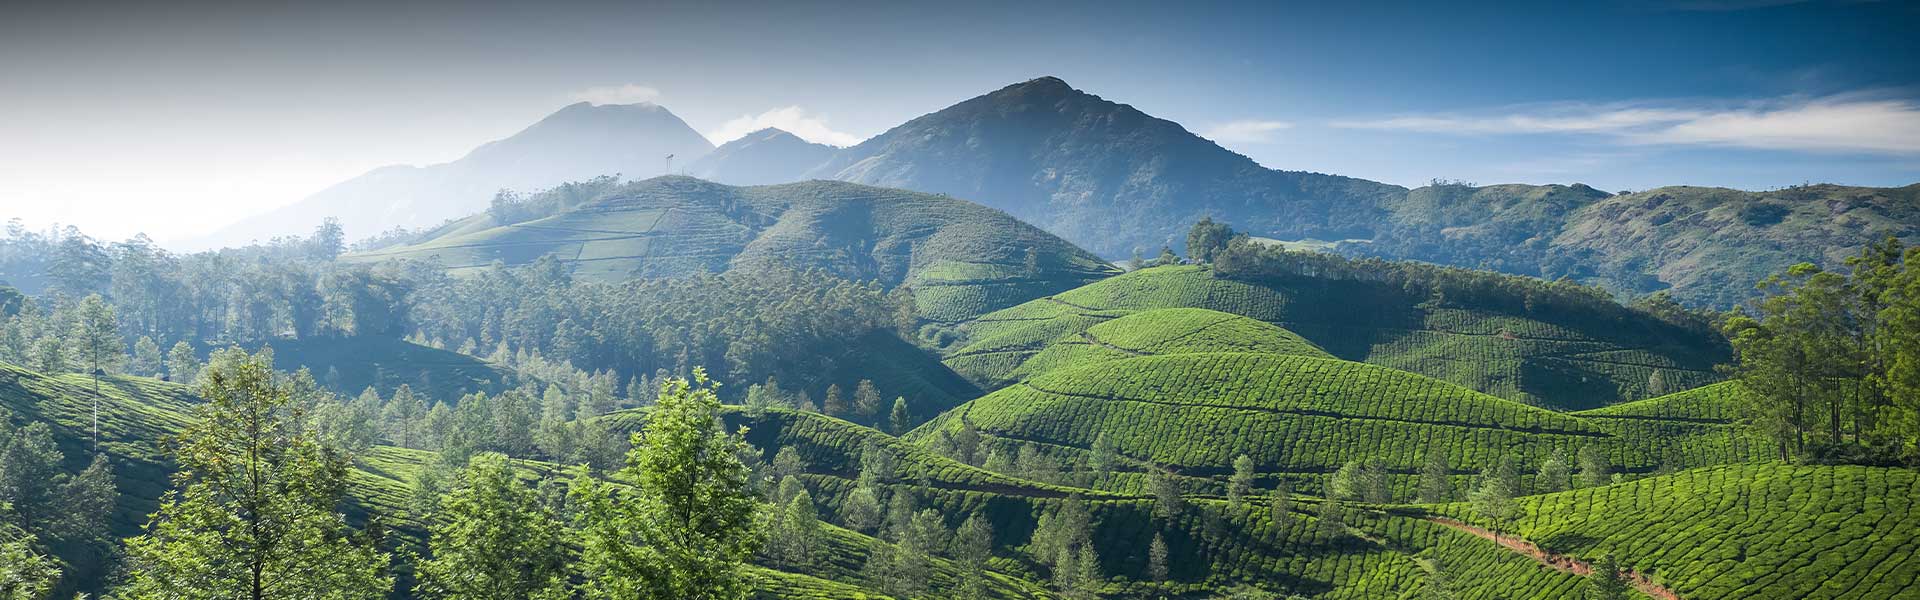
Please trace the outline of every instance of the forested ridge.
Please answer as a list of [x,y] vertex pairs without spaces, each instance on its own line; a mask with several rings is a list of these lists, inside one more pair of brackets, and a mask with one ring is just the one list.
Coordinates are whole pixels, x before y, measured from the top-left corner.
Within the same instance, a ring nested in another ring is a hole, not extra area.
[[[1624,303],[1597,287],[1458,268],[1283,250],[1207,218],[1189,229],[1188,254],[1134,260],[1125,274],[1024,298],[983,314],[929,311],[927,282],[1016,275],[1044,258],[1016,249],[977,263],[959,259],[896,281],[845,279],[832,268],[776,265],[606,279],[553,255],[452,270],[430,257],[350,258],[339,227],[326,222],[310,236],[212,253],[171,254],[141,239],[102,244],[75,230],[9,231],[0,259],[28,288],[0,287],[0,575],[1,597],[222,598],[1473,598],[1628,598],[1636,586],[1688,598],[1899,598],[1913,586],[1907,491],[1920,456],[1907,348],[1915,329],[1914,251],[1891,239],[1867,248],[1837,273],[1802,264],[1760,283],[1761,299],[1721,314],[1688,309],[1661,295]],[[503,197],[489,218],[530,223],[614,197],[603,180],[529,199]],[[1837,561],[1802,558],[1864,526],[1874,531]],[[1724,566],[1744,559],[1769,565],[1766,575]]]

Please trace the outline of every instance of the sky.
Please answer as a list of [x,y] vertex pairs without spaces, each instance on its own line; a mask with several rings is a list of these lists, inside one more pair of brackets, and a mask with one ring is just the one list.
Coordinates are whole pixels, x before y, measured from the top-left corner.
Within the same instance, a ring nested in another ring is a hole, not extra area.
[[658,102],[718,143],[768,125],[820,142],[848,146],[915,117],[1009,84],[1046,75],[1174,122],[1273,168],[1331,173],[1412,186],[1439,179],[1488,183],[1585,183],[1611,191],[1688,183],[1760,190],[1808,182],[1897,187],[1920,182],[1920,10],[1920,2],[1796,2],[1788,0],[1641,0],[1487,3],[1375,2],[1132,3],[1128,2],[472,2],[12,2],[0,7],[0,220],[19,218],[32,228],[69,223],[106,240],[146,233],[165,244],[288,203],[378,166],[449,162],[484,142],[506,137],[571,102]]

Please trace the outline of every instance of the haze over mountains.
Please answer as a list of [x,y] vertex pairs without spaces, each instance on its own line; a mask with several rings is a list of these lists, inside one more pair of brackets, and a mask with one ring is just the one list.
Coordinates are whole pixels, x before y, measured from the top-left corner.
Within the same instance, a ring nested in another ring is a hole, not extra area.
[[245,219],[186,245],[193,247],[238,246],[254,240],[304,233],[328,216],[338,218],[351,237],[365,237],[397,227],[414,228],[429,226],[484,210],[497,190],[536,191],[571,181],[616,174],[635,180],[668,172],[667,154],[678,164],[687,164],[715,149],[710,142],[668,110],[655,104],[599,105],[581,102],[566,107],[508,138],[484,144],[456,161],[422,167],[397,165],[379,168],[326,189],[288,207]]
[[1414,189],[1349,177],[1266,168],[1174,123],[1073,88],[1061,79],[1045,77],[1012,85],[918,118],[846,149],[812,143],[778,129],[765,129],[715,148],[662,107],[573,105],[508,139],[482,147],[460,161],[423,168],[389,167],[336,186],[294,206],[229,227],[211,241],[222,244],[303,232],[326,216],[338,216],[356,239],[396,226],[419,227],[478,213],[501,187],[527,192],[612,172],[633,180],[664,172],[671,153],[678,172],[735,186],[827,179],[946,194],[999,209],[1111,260],[1183,247],[1187,225],[1207,215],[1254,236],[1284,240],[1333,240],[1325,246],[1344,253],[1429,261],[1548,278],[1568,277],[1630,295],[1669,290],[1682,302],[1721,306],[1745,297],[1760,275],[1803,260],[1833,265],[1868,241],[1891,235],[1913,240],[1920,189],[1824,186],[1761,192],[1677,186],[1622,196],[1582,185],[1435,185]]

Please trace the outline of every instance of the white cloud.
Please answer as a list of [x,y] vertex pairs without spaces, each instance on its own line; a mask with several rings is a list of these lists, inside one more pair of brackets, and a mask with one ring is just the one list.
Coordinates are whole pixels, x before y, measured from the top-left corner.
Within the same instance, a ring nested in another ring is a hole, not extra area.
[[759,130],[771,127],[780,129],[811,142],[845,147],[859,143],[864,138],[835,130],[828,126],[826,116],[810,114],[800,106],[787,106],[766,111],[757,115],[744,115],[724,122],[717,128],[705,133],[706,137],[716,145],[724,144]]
[[1260,120],[1238,120],[1218,125],[1203,132],[1202,136],[1217,142],[1242,143],[1261,143],[1273,141],[1273,133],[1293,127],[1292,123],[1280,121]]
[[1674,102],[1595,104],[1562,104],[1510,107],[1497,115],[1408,115],[1381,119],[1333,122],[1334,127],[1447,134],[1583,134],[1607,136],[1620,143],[1638,145],[1701,145],[1779,150],[1842,151],[1903,154],[1920,152],[1920,103],[1908,100],[1871,99],[1855,95],[1818,98],[1785,98],[1736,106],[1686,105]]
[[615,86],[599,86],[577,91],[569,95],[575,100],[587,102],[598,105],[632,104],[653,101],[660,97],[661,93],[658,89],[636,84],[629,83]]

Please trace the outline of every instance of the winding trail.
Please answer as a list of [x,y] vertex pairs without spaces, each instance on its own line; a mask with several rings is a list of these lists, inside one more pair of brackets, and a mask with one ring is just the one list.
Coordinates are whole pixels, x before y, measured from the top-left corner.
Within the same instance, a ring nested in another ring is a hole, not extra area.
[[[1555,570],[1583,577],[1594,572],[1589,564],[1571,557],[1543,550],[1536,545],[1521,538],[1509,536],[1497,536],[1491,531],[1453,519],[1428,516],[1424,520],[1491,541],[1514,552],[1530,557],[1545,566]],[[1681,600],[1680,596],[1654,582],[1640,573],[1629,570],[1624,572],[1629,584],[1642,593],[1657,600]]]

